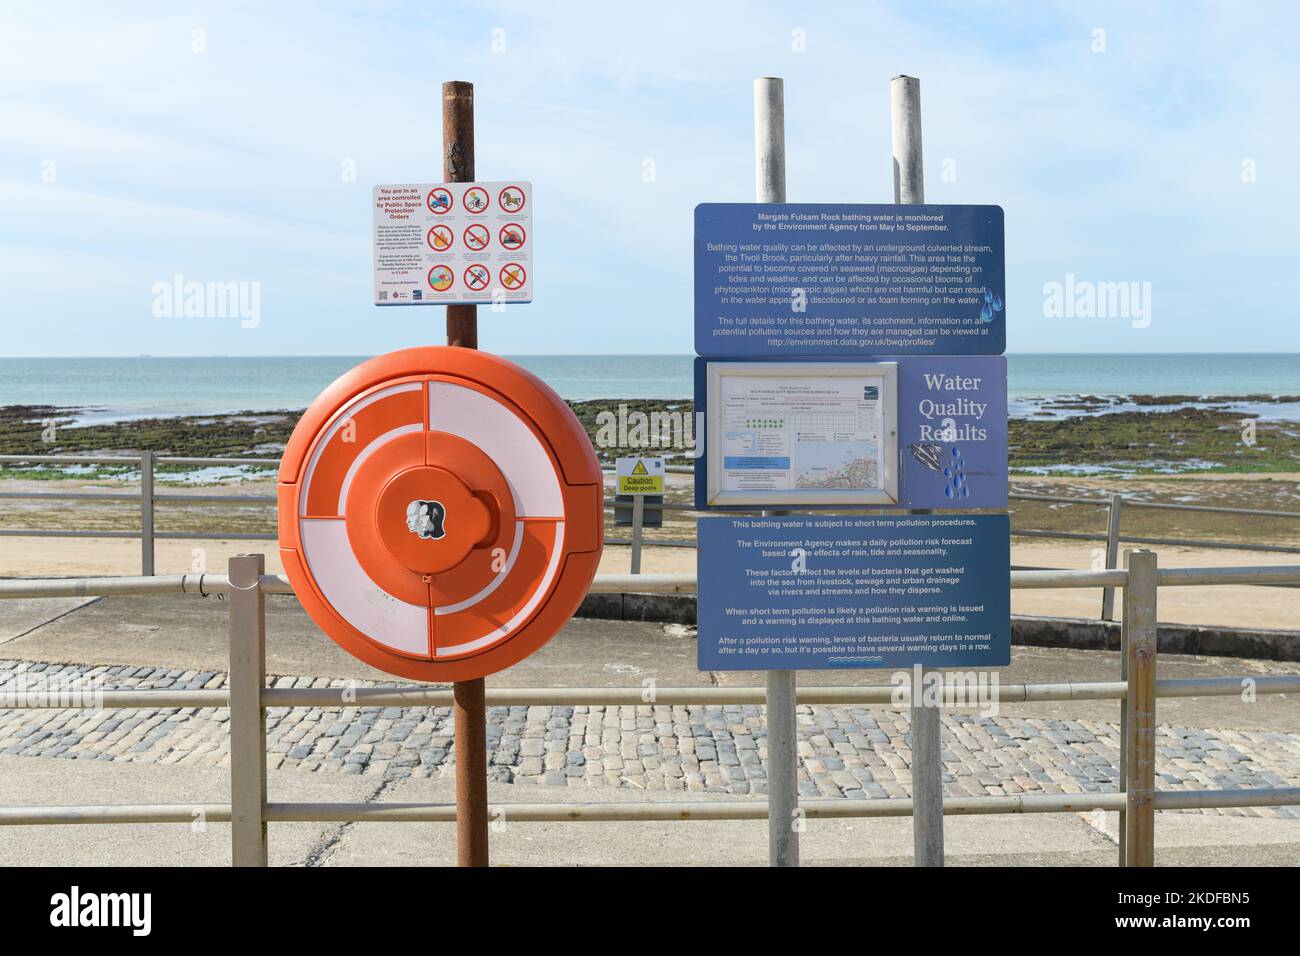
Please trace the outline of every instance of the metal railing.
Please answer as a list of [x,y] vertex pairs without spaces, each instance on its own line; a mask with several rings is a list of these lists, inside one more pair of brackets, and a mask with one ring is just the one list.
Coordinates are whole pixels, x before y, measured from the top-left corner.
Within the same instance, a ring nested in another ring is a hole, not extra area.
[[[266,707],[450,706],[451,689],[418,685],[356,688],[271,688],[266,686],[265,595],[293,593],[285,577],[265,574],[262,554],[231,557],[227,573],[123,578],[16,580],[0,582],[0,598],[227,593],[229,612],[230,667],[227,690],[103,690],[103,708],[229,708],[231,802],[199,805],[12,806],[0,808],[0,825],[191,823],[199,812],[211,822],[231,822],[233,865],[267,865],[267,824],[281,822],[453,822],[455,804],[270,802],[267,798]],[[1111,793],[1039,794],[944,798],[943,811],[947,815],[1118,811],[1120,815],[1120,865],[1154,865],[1155,810],[1300,805],[1300,787],[1175,791],[1155,790],[1156,700],[1161,697],[1239,696],[1247,685],[1257,694],[1300,693],[1300,675],[1247,675],[1219,678],[1157,679],[1157,599],[1159,587],[1300,582],[1300,566],[1158,569],[1153,551],[1129,551],[1123,568],[1098,571],[1014,571],[1011,588],[1123,588],[1120,680],[1002,685],[999,702],[1114,700],[1121,701],[1119,791]],[[616,803],[520,803],[493,807],[497,816],[516,822],[738,820],[766,819],[769,805],[761,801],[620,802]],[[488,705],[577,705],[598,706],[763,703],[761,688],[493,688],[486,693]],[[800,801],[802,816],[815,819],[912,815],[911,798]],[[802,704],[870,704],[905,709],[895,685],[859,687],[801,687],[797,699]],[[693,575],[598,575],[592,591],[693,591]],[[16,706],[48,709],[62,706],[59,701],[23,699]]]
[[[102,464],[140,468],[140,491],[132,493],[84,492],[0,492],[0,500],[139,501],[140,531],[77,529],[0,529],[0,536],[115,538],[141,539],[141,574],[155,574],[155,542],[160,539],[201,540],[277,540],[273,532],[159,531],[156,527],[156,506],[211,504],[276,505],[276,495],[158,493],[154,476],[158,466],[278,467],[278,459],[236,458],[169,457],[147,452],[137,456],[0,455],[0,464]],[[1014,528],[1011,536],[1105,543],[1097,566],[1116,568],[1121,544],[1154,545],[1300,555],[1300,547],[1122,534],[1122,515],[1126,509],[1145,509],[1277,519],[1300,519],[1300,512],[1175,503],[1150,502],[1115,493],[1104,498],[1011,493],[1009,500],[1106,508],[1108,529],[1103,533]],[[605,544],[630,547],[629,567],[633,574],[640,571],[644,547],[696,548],[695,539],[646,537],[646,516],[680,512],[697,519],[700,515],[692,504],[647,501],[639,497],[629,501],[604,500],[606,511],[617,507],[631,510],[630,537],[606,537]],[[1114,621],[1115,591],[1109,587],[1103,589],[1100,620]],[[670,467],[672,473],[692,473],[692,468]],[[732,514],[760,513],[740,510]],[[1277,586],[1296,587],[1294,582]]]

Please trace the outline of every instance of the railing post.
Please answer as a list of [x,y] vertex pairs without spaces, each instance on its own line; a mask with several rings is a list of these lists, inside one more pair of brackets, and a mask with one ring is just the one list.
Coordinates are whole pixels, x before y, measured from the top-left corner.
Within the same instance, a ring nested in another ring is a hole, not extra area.
[[[1109,570],[1118,567],[1119,546],[1121,519],[1122,494],[1111,494],[1108,515],[1107,541],[1105,559],[1105,568]],[[1103,593],[1101,619],[1105,621],[1113,621],[1115,592],[1113,587],[1105,587]]]
[[767,744],[769,763],[768,788],[769,865],[775,867],[797,867],[799,863],[799,834],[803,823],[799,816],[796,694],[797,672],[792,670],[773,670],[766,673],[766,708]]
[[141,453],[141,477],[140,481],[141,511],[141,554],[142,576],[153,576],[155,572],[154,535],[154,452],[147,450]]
[[[928,707],[918,697],[925,673],[923,669],[915,687],[910,710],[911,728],[914,865],[920,867],[940,867],[944,865],[944,847],[942,731],[941,712],[938,707]],[[891,109],[891,142],[895,202],[901,204],[924,203],[924,177],[919,79],[904,75],[892,78],[890,87]],[[909,514],[927,514],[926,510],[910,510]]]
[[228,592],[230,661],[229,681],[232,866],[267,866],[267,831],[264,813],[266,801],[265,713],[261,700],[265,682],[265,597],[260,585],[264,569],[264,555],[234,555],[228,562],[229,588]]
[[1154,865],[1154,827],[1157,631],[1157,554],[1144,549],[1126,551],[1124,555],[1128,578],[1124,593],[1121,638],[1127,693],[1121,730],[1123,751],[1121,780],[1126,799],[1119,835],[1122,865],[1149,867]]
[[[791,670],[773,670],[766,673],[765,718],[767,731],[769,864],[774,867],[797,867],[799,863],[799,835],[803,823],[799,815],[796,689],[798,672]],[[761,203],[784,203],[787,199],[783,79],[776,77],[761,77],[754,80],[755,199]],[[780,511],[764,511],[764,515],[780,515]]]
[[632,515],[631,558],[630,574],[641,574],[642,541],[644,521],[644,495],[638,494],[633,496]]

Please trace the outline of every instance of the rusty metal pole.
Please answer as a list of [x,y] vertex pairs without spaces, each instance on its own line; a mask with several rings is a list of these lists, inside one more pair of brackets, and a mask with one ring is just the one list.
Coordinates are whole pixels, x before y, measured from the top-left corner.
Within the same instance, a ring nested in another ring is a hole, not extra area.
[[[481,678],[453,684],[457,826],[457,858],[459,866],[487,866],[489,859],[489,822],[487,798],[487,758],[485,680]],[[461,81],[444,82],[442,90],[443,182],[473,182],[475,175],[473,84]],[[446,306],[446,337],[448,345],[478,349],[477,305],[469,304]]]
[[[443,84],[442,134],[443,142],[443,182],[473,182],[475,177],[474,97],[473,83],[461,81],[451,81]],[[477,305],[464,305],[447,305],[446,310],[446,337],[448,345],[478,349],[477,316]]]

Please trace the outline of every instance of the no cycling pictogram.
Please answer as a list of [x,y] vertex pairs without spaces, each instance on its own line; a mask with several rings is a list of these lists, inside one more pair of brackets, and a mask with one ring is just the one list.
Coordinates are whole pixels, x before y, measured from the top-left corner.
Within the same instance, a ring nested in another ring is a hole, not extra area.
[[512,291],[520,289],[524,285],[526,278],[526,271],[522,265],[514,261],[503,266],[500,271],[500,280],[503,287]]
[[442,224],[435,224],[427,234],[427,244],[434,250],[439,252],[446,251],[454,244],[454,231],[449,227]]
[[502,189],[499,194],[498,201],[502,210],[508,213],[519,213],[525,206],[525,196],[523,191],[519,186],[511,185]]
[[526,240],[526,231],[522,225],[515,223],[508,223],[499,230],[499,239],[503,248],[513,251],[522,247]]
[[431,212],[440,215],[450,212],[453,207],[454,201],[450,191],[442,187],[436,187],[429,192],[426,198],[427,205]]
[[454,284],[454,272],[447,265],[436,265],[429,270],[428,281],[430,288],[437,292],[447,291]]
[[487,266],[479,264],[472,264],[464,270],[464,280],[467,287],[472,291],[483,291],[491,280],[491,272]]
[[464,230],[464,239],[466,247],[472,251],[480,251],[487,247],[490,241],[490,233],[486,226],[479,224],[472,224]]
[[476,186],[466,191],[463,198],[464,207],[470,214],[480,214],[486,211],[490,201],[488,192],[484,189]]

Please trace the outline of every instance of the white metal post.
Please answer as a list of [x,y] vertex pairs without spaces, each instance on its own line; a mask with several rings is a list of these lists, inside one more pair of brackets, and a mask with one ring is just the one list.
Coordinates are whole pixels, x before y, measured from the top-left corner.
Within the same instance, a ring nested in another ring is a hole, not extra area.
[[[941,711],[938,706],[928,707],[921,700],[913,699],[910,710],[912,745],[912,779],[914,846],[914,862],[916,866],[938,867],[944,865],[943,798],[941,728]],[[905,204],[924,203],[924,185],[919,78],[901,75],[891,79],[891,119],[892,163],[895,203]],[[913,688],[914,698],[920,697],[920,685]]]
[[[796,672],[792,670],[767,671],[765,705],[767,729],[769,862],[771,866],[796,867],[799,863],[798,766],[796,697]],[[782,203],[786,201],[786,181],[783,79],[763,76],[754,81],[755,160],[756,201],[762,203]]]
[[644,521],[644,495],[637,494],[633,496],[632,511],[632,529],[630,574],[641,574],[642,545]]
[[141,455],[141,476],[140,485],[141,507],[141,555],[142,575],[151,576],[155,574],[154,531],[154,452],[145,450]]
[[894,202],[902,204],[924,203],[924,181],[922,157],[922,132],[919,79],[900,74],[891,80],[891,132],[893,163]]
[[[1111,494],[1108,513],[1107,543],[1105,557],[1105,569],[1113,569],[1118,567],[1121,519],[1122,494]],[[1103,599],[1101,616],[1102,620],[1110,621],[1114,620],[1114,610],[1115,588],[1108,587],[1103,589]]]
[[260,585],[264,570],[264,555],[255,554],[231,556],[228,565],[228,617],[230,654],[229,707],[232,866],[267,866],[265,713],[261,698],[265,683],[265,597]]

